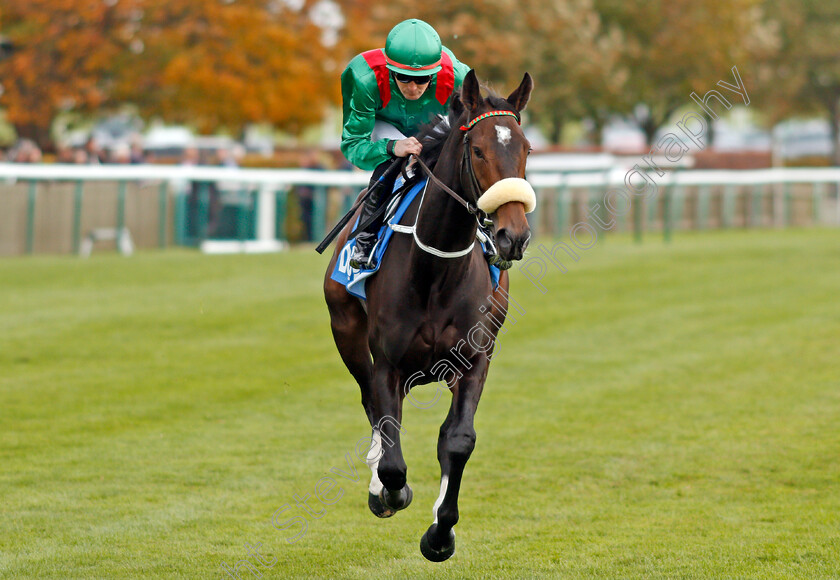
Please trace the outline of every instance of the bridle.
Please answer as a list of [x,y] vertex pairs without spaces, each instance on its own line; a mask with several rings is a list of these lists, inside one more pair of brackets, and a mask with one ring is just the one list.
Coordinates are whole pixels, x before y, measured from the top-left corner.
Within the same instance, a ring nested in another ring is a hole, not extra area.
[[[476,117],[466,125],[461,125],[460,130],[464,132],[462,164],[461,165],[462,185],[465,185],[465,189],[471,190],[472,198],[477,201],[485,190],[481,188],[479,184],[473,168],[471,151],[470,136],[470,130],[479,122],[487,118],[498,116],[511,116],[515,118],[518,124],[522,124],[518,114],[511,111],[503,110],[494,110],[482,114]],[[477,214],[480,210],[474,206],[477,211],[469,213]],[[466,173],[466,184],[464,184],[464,173]]]
[[[522,124],[520,117],[516,112],[505,110],[494,110],[482,114],[476,117],[466,125],[461,125],[460,130],[464,132],[462,161],[460,170],[462,186],[469,191],[477,202],[483,191],[479,184],[473,168],[469,132],[479,121],[495,116],[511,116],[515,118],[518,124]],[[487,217],[475,204],[468,201],[462,197],[437,178],[425,163],[418,156],[414,156],[423,171],[432,182],[447,193],[468,211],[472,215],[476,215],[480,220]]]
[[[479,122],[487,118],[498,116],[511,116],[515,118],[518,124],[521,124],[520,116],[515,112],[507,110],[494,110],[479,115],[466,124],[461,126],[460,130],[464,132],[463,145],[463,153],[460,172],[462,186],[470,193],[472,198],[477,201],[484,191],[481,187],[475,174],[472,161],[470,137],[470,130]],[[417,162],[430,181],[447,193],[456,201],[465,208],[470,215],[474,215],[480,226],[488,216],[474,204],[465,199],[437,178],[419,156],[414,156]],[[391,224],[391,228],[400,233],[411,233],[417,245],[423,250],[435,256],[449,259],[461,257],[471,252],[475,245],[475,241],[466,249],[455,252],[445,252],[422,243],[416,234],[417,217],[413,226],[403,226],[399,224]],[[418,218],[425,196],[425,187],[417,213]]]

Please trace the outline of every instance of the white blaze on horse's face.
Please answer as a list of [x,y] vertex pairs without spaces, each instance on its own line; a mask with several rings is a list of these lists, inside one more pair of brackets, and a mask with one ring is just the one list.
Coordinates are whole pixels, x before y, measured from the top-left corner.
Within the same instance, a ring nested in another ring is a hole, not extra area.
[[498,142],[505,147],[510,143],[512,135],[510,128],[496,124],[495,128],[497,136]]

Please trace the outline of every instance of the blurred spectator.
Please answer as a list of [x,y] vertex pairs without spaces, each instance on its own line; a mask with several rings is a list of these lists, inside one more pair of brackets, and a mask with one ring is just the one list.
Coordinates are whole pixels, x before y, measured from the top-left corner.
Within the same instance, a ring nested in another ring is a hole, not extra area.
[[246,150],[244,146],[239,143],[235,143],[231,149],[231,154],[239,167],[246,155]]
[[[304,229],[304,241],[313,241],[313,213],[315,190],[313,186],[305,185],[307,186],[298,186],[296,190],[301,212],[301,219]],[[313,149],[307,151],[302,159],[301,168],[313,170],[324,170],[325,166],[320,162],[318,151]]]
[[117,143],[111,150],[108,158],[108,162],[114,164],[131,164],[131,151],[130,146],[126,143]]
[[75,148],[73,151],[72,163],[79,164],[88,164],[88,155],[86,150],[82,148]]
[[28,139],[21,139],[9,152],[9,161],[16,163],[40,163],[42,160],[42,152],[35,142]]
[[100,164],[106,161],[105,153],[95,138],[92,135],[88,140],[85,146],[85,150],[88,158],[88,163],[93,164]]
[[73,163],[73,156],[74,152],[72,148],[68,147],[65,145],[58,145],[56,153],[56,163],[69,164]]
[[144,152],[142,142],[139,138],[132,139],[130,146],[130,164],[143,164],[147,162],[146,156]]
[[235,168],[239,167],[238,161],[234,156],[232,150],[225,148],[219,148],[216,153],[217,165],[224,167]]
[[[205,237],[212,238],[217,232],[221,208],[221,200],[218,188],[215,182],[193,180],[190,184],[187,202],[189,219],[188,220],[188,234],[197,238],[202,238],[201,224],[199,222],[199,209],[202,196],[205,192],[208,196]],[[209,165],[196,147],[190,146],[185,149],[181,162],[181,166]]]
[[241,144],[235,143],[229,148],[225,148],[223,147],[216,150],[216,157],[217,165],[224,167],[232,167],[237,168],[241,166],[241,163],[245,155],[245,149]]
[[194,166],[198,165],[200,160],[199,151],[196,147],[187,147],[184,151],[182,159],[180,164],[183,166]]

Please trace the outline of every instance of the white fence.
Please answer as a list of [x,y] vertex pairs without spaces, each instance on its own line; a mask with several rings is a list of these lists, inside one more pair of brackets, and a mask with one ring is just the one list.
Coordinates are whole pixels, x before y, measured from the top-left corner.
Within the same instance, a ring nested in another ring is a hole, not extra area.
[[[287,236],[282,227],[286,195],[293,187],[313,188],[314,194],[311,237],[319,238],[340,211],[352,204],[352,196],[368,183],[369,172],[262,169],[149,165],[114,165],[0,164],[0,254],[61,250],[39,241],[38,232],[63,229],[55,225],[63,218],[67,224],[63,246],[77,252],[81,238],[94,227],[111,227],[120,230],[133,221],[135,229],[155,230],[159,246],[200,241],[207,232],[199,225],[191,237],[185,234],[187,191],[192,188],[199,216],[206,214],[210,187],[242,202],[243,211],[237,239],[252,241],[251,247],[275,248]],[[666,172],[664,176],[648,173],[658,187],[658,198],[633,203],[633,227],[640,236],[642,230],[690,227],[715,227],[824,224],[840,225],[840,207],[835,189],[840,182],[840,168],[779,168],[758,170],[699,170],[679,169]],[[555,235],[573,220],[586,219],[597,203],[603,208],[603,192],[623,187],[628,168],[617,167],[592,171],[592,167],[552,172],[550,167],[541,167],[527,175],[541,200],[532,222],[539,233]],[[114,190],[111,217],[88,218],[94,206],[107,205],[102,194],[91,193],[97,185]],[[330,216],[327,207],[328,191],[343,198]],[[625,219],[618,219],[616,228],[626,227]]]

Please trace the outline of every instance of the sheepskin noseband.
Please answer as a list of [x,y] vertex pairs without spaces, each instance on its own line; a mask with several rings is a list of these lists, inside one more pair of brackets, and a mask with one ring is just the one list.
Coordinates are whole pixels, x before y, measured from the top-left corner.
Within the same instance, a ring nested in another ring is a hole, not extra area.
[[517,178],[506,178],[497,182],[487,189],[477,202],[477,207],[489,215],[493,213],[501,206],[510,202],[521,202],[524,204],[526,213],[530,213],[535,209],[536,203],[536,196],[532,187],[525,179]]

